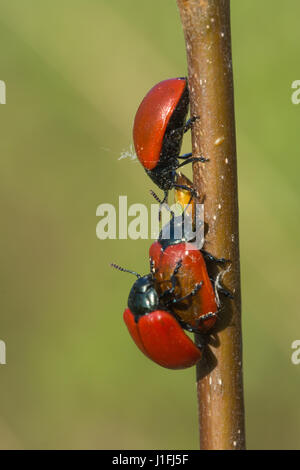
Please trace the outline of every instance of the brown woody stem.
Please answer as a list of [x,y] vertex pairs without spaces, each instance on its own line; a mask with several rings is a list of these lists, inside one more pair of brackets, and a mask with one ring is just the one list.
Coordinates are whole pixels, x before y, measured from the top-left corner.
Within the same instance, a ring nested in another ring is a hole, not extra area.
[[200,445],[201,449],[245,449],[245,443],[242,362],[241,310],[238,217],[237,176],[233,84],[230,25],[230,0],[177,0],[184,32],[187,52],[191,115],[201,117],[195,123],[192,134],[193,156],[202,155],[210,159],[208,163],[194,163],[194,186],[200,195],[204,196],[205,220],[207,227],[205,249],[217,257],[222,257],[229,260],[221,283],[235,296],[233,300],[221,298],[223,307],[220,313],[213,344],[206,348],[203,359],[197,369],[197,384],[199,407]]

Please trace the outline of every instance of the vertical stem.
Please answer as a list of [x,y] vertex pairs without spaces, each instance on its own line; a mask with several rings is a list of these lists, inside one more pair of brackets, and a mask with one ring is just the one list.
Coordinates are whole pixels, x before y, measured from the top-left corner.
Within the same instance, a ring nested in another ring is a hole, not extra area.
[[191,110],[191,115],[200,117],[193,129],[192,138],[194,156],[202,155],[209,159],[209,163],[194,163],[194,188],[204,197],[205,219],[208,229],[206,236],[205,249],[218,257],[224,257],[230,261],[222,279],[223,284],[235,295],[233,300],[221,298],[223,307],[220,313],[214,343],[208,347],[197,369],[197,385],[199,409],[200,443],[201,449],[245,449],[244,413],[242,366],[241,308],[238,221],[237,176],[235,130],[230,24],[230,0],[177,0],[184,32],[187,52]]

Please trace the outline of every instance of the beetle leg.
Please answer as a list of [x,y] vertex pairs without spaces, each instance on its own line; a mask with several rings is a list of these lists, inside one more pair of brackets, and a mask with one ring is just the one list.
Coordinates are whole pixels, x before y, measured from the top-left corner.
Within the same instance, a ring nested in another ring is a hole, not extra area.
[[213,255],[210,253],[202,249],[201,248],[201,252],[205,258],[210,259],[208,260],[213,261],[217,263],[221,263],[223,264],[228,262],[231,261],[224,258],[218,258]]
[[215,290],[216,288],[217,292],[222,294],[227,297],[231,299],[234,299],[234,297],[232,293],[221,284],[219,280],[215,281],[217,280],[213,278],[210,278],[210,280],[215,286]]
[[182,328],[188,330],[186,331],[197,333],[198,331],[198,329],[187,322],[186,322],[178,315],[174,312],[171,312],[171,313],[178,322]]
[[175,277],[179,270],[182,265],[182,259],[180,259],[177,263],[175,268],[171,277],[171,282],[173,282],[173,280]]
[[[179,270],[182,265],[182,260],[179,260],[177,263],[175,268],[171,276],[170,281],[172,283],[172,287],[169,288],[164,291],[160,298],[161,299],[166,295],[171,295],[174,293],[176,286],[176,275],[177,275]],[[174,299],[173,299],[166,303],[168,303],[168,304],[173,302]]]
[[174,293],[176,285],[176,276],[178,273],[178,272],[182,265],[182,260],[180,259],[177,263],[175,268],[171,276],[170,280],[172,284],[172,289],[171,287],[172,292],[170,293]]
[[185,133],[191,129],[194,123],[198,118],[199,120],[199,116],[194,116],[188,120],[184,126],[171,130],[170,134],[169,135],[173,137],[177,134],[179,138],[181,137],[182,133]]
[[234,299],[234,297],[231,292],[222,286],[220,287],[218,287],[218,292],[231,299]]
[[154,262],[152,258],[150,258],[150,270],[153,274],[154,272],[154,268],[155,270],[154,266]]
[[193,154],[191,153],[186,153],[188,154],[184,154],[182,155],[177,157],[177,158],[182,159],[184,159],[191,158]]
[[[198,345],[199,349],[203,349],[206,346],[207,342],[207,338],[205,338],[201,332],[202,331],[199,331],[198,327],[195,327],[181,319],[179,316],[173,313],[173,315],[176,319],[182,328],[190,332],[198,335],[197,342],[197,347]],[[201,335],[200,337],[198,336]],[[201,337],[201,341],[200,339]]]
[[184,133],[185,133],[192,128],[193,125],[196,120],[200,119],[200,116],[194,116],[190,118],[186,123],[184,127]]
[[165,204],[168,198],[168,190],[165,190],[164,193],[164,197],[162,201],[160,201],[159,212],[159,223],[161,220],[161,213],[163,205]]
[[176,167],[179,168],[185,165],[195,162],[199,162],[199,161],[204,163],[210,160],[204,157],[192,157],[181,163]]
[[154,260],[151,257],[150,260],[150,271],[153,276],[157,273],[159,269],[157,268],[155,268]]
[[[180,323],[181,327],[189,332],[194,333],[199,333],[199,331],[197,327],[194,327],[188,323],[182,320],[180,321],[177,317],[177,321]],[[199,345],[198,346],[199,348]]]
[[168,191],[166,191],[168,190],[164,191],[164,197],[161,203],[163,206],[164,202],[165,204],[168,198]]
[[215,318],[217,317],[217,313],[209,312],[211,313],[208,313],[204,315],[202,315],[199,319],[200,322],[204,321],[211,318]]
[[200,324],[209,319],[213,318],[217,318],[217,313],[213,313],[211,312],[201,316],[201,317],[196,321]]
[[185,296],[178,299],[179,298],[176,298],[172,299],[170,303],[175,304],[176,304],[185,300],[188,298],[193,296],[197,294],[198,290],[199,291],[203,284],[203,281],[201,281],[201,282],[197,284],[191,292]]

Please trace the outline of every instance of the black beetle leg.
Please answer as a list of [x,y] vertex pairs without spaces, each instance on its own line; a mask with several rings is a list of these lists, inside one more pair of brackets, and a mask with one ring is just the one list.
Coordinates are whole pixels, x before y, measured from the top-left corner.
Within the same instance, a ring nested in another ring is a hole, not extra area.
[[218,258],[213,255],[210,253],[202,249],[201,248],[201,252],[205,258],[210,259],[208,260],[213,261],[217,263],[221,263],[223,264],[228,262],[231,261],[224,258]]
[[170,303],[174,304],[173,305],[181,302],[189,298],[190,297],[194,296],[199,291],[203,284],[203,281],[201,281],[201,282],[197,284],[191,292],[185,296],[180,298],[176,298],[172,299]]
[[184,133],[185,133],[191,129],[194,123],[198,118],[199,120],[199,116],[194,116],[188,120],[184,126],[171,130],[170,135],[170,137],[174,138],[174,134],[175,135],[181,136],[183,132]]
[[[231,299],[235,299],[234,298],[233,294],[220,283],[219,278],[218,280],[219,274],[216,279],[210,277],[210,280],[215,287],[215,291],[217,291],[217,298],[219,293]],[[221,272],[220,274],[222,274]]]
[[182,159],[187,159],[192,157],[194,155],[191,153],[186,153],[188,154],[184,154],[182,155],[177,157],[177,158]]
[[194,327],[190,324],[181,319],[181,317],[174,312],[171,313],[178,322],[182,328],[192,333],[199,333],[199,331],[197,327]]
[[[165,290],[161,296],[160,295],[160,299],[167,295],[171,295],[174,293],[176,286],[176,276],[179,270],[182,265],[182,260],[179,260],[177,263],[175,268],[170,279],[171,284],[172,282],[172,287]],[[173,302],[174,299],[170,300],[172,301],[167,302],[168,304]]]
[[149,260],[150,258],[150,271],[153,276],[158,272],[158,268],[155,268],[154,262],[152,258],[150,256]]
[[217,313],[213,313],[212,312],[208,313],[204,315],[203,315],[197,320],[199,324],[200,324],[209,319],[213,318],[217,318]]
[[200,162],[199,161],[204,163],[208,161],[210,161],[204,157],[192,157],[181,163],[176,167],[179,168],[185,165],[196,162]]
[[184,133],[185,133],[192,128],[193,125],[196,120],[200,119],[200,116],[194,116],[190,118],[186,123],[184,127]]
[[168,198],[168,190],[165,190],[164,193],[164,197],[162,201],[160,201],[159,210],[159,223],[161,220],[161,213],[163,205],[165,204]]
[[212,279],[210,279],[212,283],[216,284],[215,285],[215,290],[216,288],[217,292],[231,299],[234,299],[234,297],[232,293],[227,289],[218,281],[216,283],[216,280]]

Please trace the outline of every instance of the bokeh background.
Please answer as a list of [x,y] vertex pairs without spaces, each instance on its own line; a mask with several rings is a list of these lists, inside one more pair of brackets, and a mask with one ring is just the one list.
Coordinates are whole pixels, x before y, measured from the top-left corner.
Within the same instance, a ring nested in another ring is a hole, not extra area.
[[[0,448],[194,449],[198,446],[195,370],[171,371],[161,368],[145,358],[136,348],[123,324],[122,315],[133,278],[109,268],[111,260],[143,273],[149,270],[147,256],[150,240],[99,240],[96,236],[96,207],[103,202],[118,205],[118,195],[128,195],[128,205],[138,202],[151,205],[148,189],[153,187],[138,163],[128,159],[118,160],[121,153],[130,149],[133,118],[143,96],[154,84],[163,79],[186,74],[185,46],[175,0],[62,0],[42,1],[0,0],[0,77],[7,85],[7,105],[0,105],[1,191],[0,338],[7,344],[7,365],[0,366]],[[243,313],[244,365],[247,437],[248,448],[275,449],[300,448],[300,410],[299,403],[300,367],[291,363],[291,342],[300,338],[299,305],[299,125],[300,107],[291,103],[291,83],[299,78],[299,0],[258,0],[244,1],[232,0],[232,29],[238,154]],[[188,139],[184,144],[187,151],[190,147]]]

